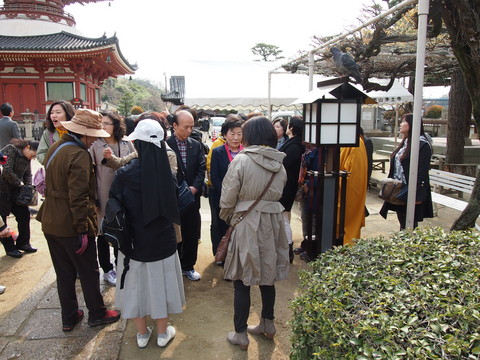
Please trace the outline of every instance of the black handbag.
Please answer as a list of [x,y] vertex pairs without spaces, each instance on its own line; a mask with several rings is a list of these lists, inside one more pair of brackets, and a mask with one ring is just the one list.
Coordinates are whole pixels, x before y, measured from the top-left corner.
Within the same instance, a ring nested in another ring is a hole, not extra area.
[[35,186],[31,185],[22,185],[17,191],[15,202],[17,205],[28,206],[34,206],[38,204],[38,197],[37,192]]
[[195,196],[190,189],[188,184],[185,179],[185,173],[183,170],[183,165],[180,160],[178,155],[177,158],[177,166],[178,164],[177,172],[177,180],[180,174],[182,180],[178,182],[177,189],[177,203],[180,214],[184,213],[186,211],[194,204],[195,200]]
[[182,213],[186,211],[195,201],[195,197],[189,187],[189,186],[185,180],[183,180],[179,185],[177,189],[177,200],[178,206],[180,213]]

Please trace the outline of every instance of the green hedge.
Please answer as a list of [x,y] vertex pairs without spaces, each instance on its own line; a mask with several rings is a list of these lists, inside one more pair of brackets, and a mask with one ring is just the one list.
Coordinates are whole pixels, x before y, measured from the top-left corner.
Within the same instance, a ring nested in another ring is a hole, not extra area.
[[311,263],[311,269],[300,273],[302,292],[292,303],[294,314],[292,321],[293,330],[291,360],[324,359],[328,360],[339,359],[478,359],[480,352],[480,235],[475,232],[458,232],[446,233],[442,230],[425,228],[411,232],[398,232],[389,239],[379,238],[361,240],[354,246],[337,248],[324,254],[317,260]]

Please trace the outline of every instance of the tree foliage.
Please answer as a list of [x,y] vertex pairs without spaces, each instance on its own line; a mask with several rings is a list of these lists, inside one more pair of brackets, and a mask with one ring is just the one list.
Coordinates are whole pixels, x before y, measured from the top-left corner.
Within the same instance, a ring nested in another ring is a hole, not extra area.
[[119,113],[123,115],[124,116],[128,116],[132,113],[129,113],[134,105],[134,97],[132,92],[130,91],[125,91],[119,101],[118,108]]
[[442,114],[442,109],[443,111],[444,107],[440,105],[432,105],[428,107],[427,108],[424,113],[424,118],[433,119],[440,119]]
[[278,60],[283,58],[285,57],[280,55],[283,51],[278,47],[279,46],[262,43],[257,43],[253,48],[252,46],[251,50],[254,55],[261,57],[259,61],[267,61],[265,62]]
[[164,110],[165,105],[160,96],[162,92],[160,84],[156,84],[148,80],[142,79],[134,79],[130,80],[126,78],[121,77],[117,78],[110,78],[103,83],[101,90],[101,101],[107,101],[115,107],[117,107],[122,114],[130,115],[130,109],[135,105],[140,107],[145,110],[160,111]]

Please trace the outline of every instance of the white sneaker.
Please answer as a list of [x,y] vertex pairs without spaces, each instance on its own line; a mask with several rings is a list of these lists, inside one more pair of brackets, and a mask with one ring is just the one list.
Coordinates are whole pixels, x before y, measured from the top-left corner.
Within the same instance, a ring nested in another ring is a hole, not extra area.
[[199,273],[197,271],[193,270],[188,270],[190,271],[182,271],[182,274],[186,276],[189,280],[193,281],[197,281],[201,279],[201,277]]
[[116,286],[117,275],[115,271],[116,270],[110,270],[110,271],[106,273],[105,272],[103,276],[105,281],[110,285],[112,286]]
[[5,286],[1,286],[0,284],[0,294],[3,294],[5,292],[6,288]]
[[174,327],[170,325],[168,325],[167,328],[166,333],[167,331],[167,336],[165,337],[161,337],[159,334],[157,337],[157,345],[160,347],[165,347],[175,336],[176,332]]
[[153,327],[147,327],[147,333],[142,335],[138,333],[137,334],[137,344],[139,348],[144,348],[147,346],[153,330]]

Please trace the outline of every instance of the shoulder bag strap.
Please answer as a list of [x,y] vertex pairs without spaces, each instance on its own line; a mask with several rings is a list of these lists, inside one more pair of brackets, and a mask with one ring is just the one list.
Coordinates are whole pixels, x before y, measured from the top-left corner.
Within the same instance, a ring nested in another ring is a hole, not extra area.
[[57,147],[53,153],[50,157],[46,165],[45,164],[45,169],[47,169],[50,163],[56,155],[61,148],[67,145],[77,145],[78,147],[77,143],[73,142],[66,142]]
[[261,200],[269,188],[272,183],[274,178],[276,174],[277,173],[273,172],[271,177],[269,181],[264,189],[261,194],[249,208],[239,217],[233,226],[237,225],[243,218],[245,218]]

